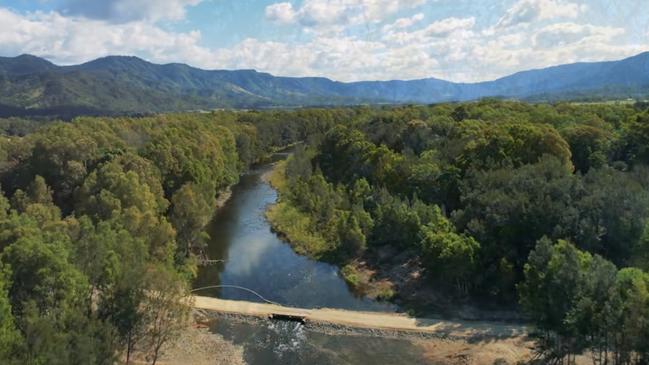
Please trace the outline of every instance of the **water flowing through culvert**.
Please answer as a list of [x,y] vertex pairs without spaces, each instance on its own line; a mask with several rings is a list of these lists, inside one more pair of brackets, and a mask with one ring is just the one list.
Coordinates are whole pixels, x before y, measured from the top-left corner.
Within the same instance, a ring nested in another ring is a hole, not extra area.
[[343,364],[366,365],[383,365],[430,364],[424,357],[421,348],[406,339],[383,338],[354,335],[329,334],[313,330],[302,324],[296,322],[276,321],[243,321],[232,319],[225,320],[219,319],[212,325],[212,330],[235,344],[243,346],[244,350],[244,358],[247,364],[256,365],[273,365],[277,364],[298,365],[338,365]]
[[[272,162],[255,167],[242,177],[237,185],[233,187],[231,197],[217,213],[207,228],[210,238],[207,252],[209,259],[222,261],[201,267],[193,288],[209,287],[196,294],[227,299],[261,302],[265,300],[285,305],[306,308],[326,307],[370,311],[394,311],[395,307],[390,304],[359,297],[350,290],[340,275],[337,267],[298,255],[272,231],[264,215],[267,206],[277,200],[277,192],[261,178],[272,169]],[[223,318],[213,323],[212,330],[222,335],[227,339],[243,346],[245,359],[250,364],[367,364],[369,360],[376,365],[385,364],[422,363],[418,348],[406,340],[384,339],[359,336],[337,336],[311,331],[298,322],[282,321],[243,321]],[[286,158],[286,154],[276,154],[274,160]],[[401,362],[409,357],[412,361]]]

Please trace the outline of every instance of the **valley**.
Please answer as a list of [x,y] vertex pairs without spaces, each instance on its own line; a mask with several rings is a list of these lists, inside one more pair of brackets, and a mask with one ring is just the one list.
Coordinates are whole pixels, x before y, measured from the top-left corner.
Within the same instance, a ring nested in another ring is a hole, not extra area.
[[649,365],[649,15],[645,0],[157,0],[2,0],[0,8],[0,365]]
[[[45,362],[61,357],[78,364],[80,356],[124,362],[183,359],[183,348],[221,348],[236,360],[252,364],[366,363],[391,364],[401,359],[407,363],[516,363],[520,361],[579,361],[608,356],[643,356],[645,322],[631,320],[646,313],[648,192],[647,187],[647,111],[645,103],[540,104],[482,99],[477,102],[420,105],[164,114],[135,117],[84,117],[41,125],[12,120],[11,129],[20,132],[0,140],[0,180],[5,195],[0,200],[0,264],[3,268],[0,292],[8,359],[38,358]],[[278,308],[275,320],[242,314],[263,302],[271,302],[303,312],[306,325]],[[230,309],[208,305],[210,295]],[[82,346],[40,347],[40,343]],[[23,331],[31,326],[53,330]],[[397,327],[411,335],[395,335]]]
[[431,78],[412,80],[341,82],[321,77],[282,77],[252,70],[204,70],[177,63],[159,65],[136,57],[110,56],[77,65],[58,66],[44,59],[31,55],[0,58],[0,117],[55,117],[69,119],[79,115],[132,115],[152,113],[209,110],[225,108],[293,108],[326,106],[421,104],[478,100],[484,98],[511,99],[541,102],[568,101],[596,101],[636,99],[647,99],[649,53],[645,52],[619,61],[565,64],[547,68],[520,72],[491,81],[460,83]]

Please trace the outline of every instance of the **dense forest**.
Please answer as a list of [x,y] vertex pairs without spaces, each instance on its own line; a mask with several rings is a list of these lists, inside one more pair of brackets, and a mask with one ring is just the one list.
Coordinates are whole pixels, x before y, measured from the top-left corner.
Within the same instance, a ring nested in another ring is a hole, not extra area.
[[[433,288],[455,302],[468,300],[519,309],[537,326],[540,349],[545,359],[562,363],[587,350],[599,363],[647,363],[649,357],[649,112],[644,104],[538,104],[487,100],[469,103],[415,106],[171,114],[136,118],[78,118],[71,122],[43,122],[13,118],[0,121],[0,181],[3,193],[0,197],[0,364],[112,364],[117,357],[141,351],[154,363],[162,344],[174,335],[188,313],[187,291],[208,236],[202,230],[211,218],[219,192],[237,182],[241,173],[276,149],[303,140],[291,158],[277,166],[271,179],[281,198],[266,214],[273,225],[302,254],[339,264],[349,284],[356,287],[372,287],[374,278],[365,276],[367,268],[380,274],[407,261],[414,264],[421,288]],[[378,289],[374,296],[397,301],[406,297],[405,289],[397,285]]]
[[[294,245],[299,252],[338,263],[349,284],[372,291],[372,281],[380,281],[382,272],[414,262],[424,273],[421,284],[452,297],[454,302],[466,300],[519,308],[537,325],[541,353],[547,361],[568,362],[587,349],[596,361],[620,364],[649,362],[649,252],[649,113],[644,104],[533,104],[487,100],[472,103],[401,107],[363,112],[344,123],[339,123],[324,135],[301,148],[276,173],[272,181],[281,193],[281,201],[267,213],[270,220]],[[401,300],[403,296],[398,285],[373,289],[374,296]],[[372,271],[377,278],[363,274]]]
[[345,120],[351,111],[315,111],[164,115],[147,118],[81,118],[69,123],[56,122],[37,128],[37,122],[15,119],[1,121],[5,132],[0,141],[0,177],[3,193],[0,197],[0,364],[113,364],[117,358],[129,358],[134,351],[145,354],[151,363],[155,362],[162,344],[174,336],[189,313],[188,288],[207,237],[202,230],[212,215],[216,198],[222,189],[237,182],[240,172],[275,149],[326,131],[334,120]]

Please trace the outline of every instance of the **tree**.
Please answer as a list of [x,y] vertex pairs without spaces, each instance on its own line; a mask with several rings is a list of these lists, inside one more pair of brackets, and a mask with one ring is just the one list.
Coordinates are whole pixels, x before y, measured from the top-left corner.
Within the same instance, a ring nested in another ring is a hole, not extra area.
[[189,258],[190,254],[198,250],[202,249],[207,235],[203,233],[203,229],[209,221],[214,204],[214,192],[210,190],[210,186],[201,186],[191,183],[187,183],[180,188],[173,196],[171,200],[172,204],[170,218],[170,220],[177,232],[178,247],[177,256],[177,260],[182,261]]
[[441,225],[429,224],[422,227],[421,234],[422,238],[420,243],[424,262],[429,271],[433,273],[438,278],[442,277],[446,280],[454,283],[456,288],[466,294],[468,291],[468,283],[475,267],[480,246],[476,240],[471,237],[454,232],[450,227],[444,224]]
[[621,306],[621,311],[617,319],[616,331],[614,338],[614,360],[616,364],[636,363],[641,364],[649,360],[649,274],[634,268],[627,268],[619,271],[616,282],[617,293]]
[[461,148],[455,158],[455,164],[465,170],[472,168],[484,168],[510,166],[517,167],[527,164],[538,163],[546,154],[555,157],[567,171],[573,170],[570,147],[552,125],[515,122],[495,123],[473,120],[464,120],[455,134],[450,137],[455,140],[453,144],[457,144]]
[[43,237],[23,237],[5,249],[1,257],[3,263],[11,268],[9,294],[14,313],[20,315],[27,302],[33,302],[37,310],[41,312],[47,312],[56,309],[60,310],[78,305],[80,300],[86,299],[78,296],[79,292],[84,294],[87,283],[84,276],[73,266],[67,260],[69,254],[66,249],[70,244],[64,241],[43,242]]
[[41,175],[44,179],[50,183],[54,191],[54,199],[63,211],[67,212],[69,207],[69,200],[75,188],[80,185],[87,174],[90,165],[100,157],[100,147],[120,148],[121,142],[99,127],[100,123],[91,123],[87,125],[66,123],[56,123],[38,131],[32,136],[34,145],[30,159],[27,161],[30,179],[37,174]]
[[354,258],[360,256],[366,249],[366,238],[369,234],[373,226],[373,222],[371,216],[359,205],[354,205],[350,211],[338,211],[337,218],[338,223],[337,232],[338,238],[342,247],[341,248],[344,257]]
[[159,266],[148,272],[146,278],[148,291],[141,309],[145,326],[145,349],[148,361],[155,365],[161,353],[162,347],[167,343],[174,340],[181,331],[187,326],[191,309],[191,297],[184,282],[173,269]]
[[20,345],[21,337],[16,327],[15,320],[12,311],[7,289],[6,287],[9,283],[6,282],[4,270],[2,265],[0,265],[0,362],[9,364],[14,355],[17,348]]
[[386,189],[382,189],[375,193],[374,202],[374,206],[371,211],[375,223],[370,240],[371,245],[378,246],[387,244],[403,248],[416,247],[419,241],[419,234],[421,226],[429,223],[422,218],[429,216],[426,211],[429,207],[417,200],[412,203],[408,200],[404,201],[397,197],[390,194]]
[[514,266],[514,281],[518,281],[524,264],[535,243],[544,236],[552,238],[570,237],[574,234],[575,218],[578,214],[574,201],[584,194],[580,179],[565,169],[562,162],[551,156],[546,156],[536,164],[525,165],[517,169],[505,168],[483,171],[472,171],[464,180],[460,188],[463,209],[453,212],[452,218],[459,231],[474,237],[481,245],[481,257],[483,268],[481,286],[489,292],[501,296],[506,293],[512,293],[514,284],[500,269],[503,259]]
[[600,168],[607,164],[612,144],[612,136],[610,132],[590,125],[576,125],[561,132],[569,144],[572,155],[572,161],[577,171],[586,173],[592,168]]
[[579,250],[569,242],[562,240],[553,245],[549,239],[543,238],[538,243],[535,249],[530,253],[528,262],[524,268],[525,280],[517,286],[521,304],[523,308],[531,317],[537,327],[544,332],[541,342],[542,348],[549,359],[561,359],[576,353],[580,350],[580,344],[575,341],[576,332],[573,327],[565,326],[565,321],[572,308],[574,300],[583,289],[586,271],[592,261],[592,256]]
[[101,165],[95,170],[91,172],[75,194],[76,199],[75,212],[77,216],[86,215],[92,218],[94,222],[111,221],[113,225],[126,229],[133,236],[145,240],[151,256],[161,260],[169,259],[173,254],[175,243],[175,232],[164,215],[169,204],[163,195],[162,187],[152,166],[134,157],[114,159]]
[[646,112],[637,115],[628,123],[622,128],[623,135],[620,142],[619,153],[622,160],[629,162],[632,164],[645,164],[649,163],[649,111],[644,111]]
[[572,307],[564,320],[564,326],[572,329],[576,342],[576,348],[589,348],[593,359],[594,363],[606,363],[609,358],[609,352],[613,349],[615,334],[620,325],[621,303],[620,299],[616,292],[616,277],[618,273],[617,268],[610,262],[595,254],[583,277],[583,282],[580,286],[580,290],[572,300]]
[[125,171],[118,161],[112,161],[102,165],[97,169],[90,173],[76,194],[76,215],[88,215],[96,221],[111,219],[117,213],[130,207],[134,207],[143,212],[152,212],[156,213],[164,211],[168,205],[162,196],[154,196],[149,185],[140,180],[140,176],[134,171]]
[[88,285],[85,277],[68,260],[68,252],[69,242],[61,241],[61,237],[40,236],[28,235],[20,238],[5,249],[1,256],[2,266],[8,268],[8,295],[16,322],[23,338],[21,349],[15,356],[17,363],[78,364],[106,364],[111,363],[115,350],[110,341],[110,327],[88,313],[91,303],[85,295]]
[[44,179],[40,175],[36,175],[33,181],[29,184],[26,193],[19,189],[15,192],[12,198],[12,206],[20,212],[25,212],[30,204],[40,204],[49,206],[53,206],[52,191],[47,185]]
[[602,255],[616,264],[622,266],[628,265],[631,258],[631,253],[641,239],[649,213],[649,192],[640,178],[631,174],[607,167],[600,169],[592,169],[583,179],[584,194],[573,204],[578,213],[575,232],[573,236],[575,241],[580,243],[580,247]]
[[166,197],[170,197],[186,183],[192,183],[203,186],[211,185],[212,190],[220,189],[237,181],[239,162],[236,152],[236,142],[233,133],[228,129],[211,121],[204,122],[199,120],[190,119],[183,121],[166,121],[151,131],[150,139],[144,148],[143,155],[154,163],[161,172]]

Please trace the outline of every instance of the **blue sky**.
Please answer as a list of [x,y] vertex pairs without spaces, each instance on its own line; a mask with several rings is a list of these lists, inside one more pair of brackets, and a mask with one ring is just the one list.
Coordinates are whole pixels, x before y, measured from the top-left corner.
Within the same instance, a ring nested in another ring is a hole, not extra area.
[[206,69],[227,69],[250,68],[285,76],[324,76],[343,81],[399,79],[434,77],[456,81],[473,81],[488,80],[522,70],[572,62],[619,59],[649,50],[649,13],[643,0],[310,0],[0,0],[0,55],[7,56],[29,53],[44,57],[58,64],[73,64],[112,54],[133,55],[158,63],[181,62]]

